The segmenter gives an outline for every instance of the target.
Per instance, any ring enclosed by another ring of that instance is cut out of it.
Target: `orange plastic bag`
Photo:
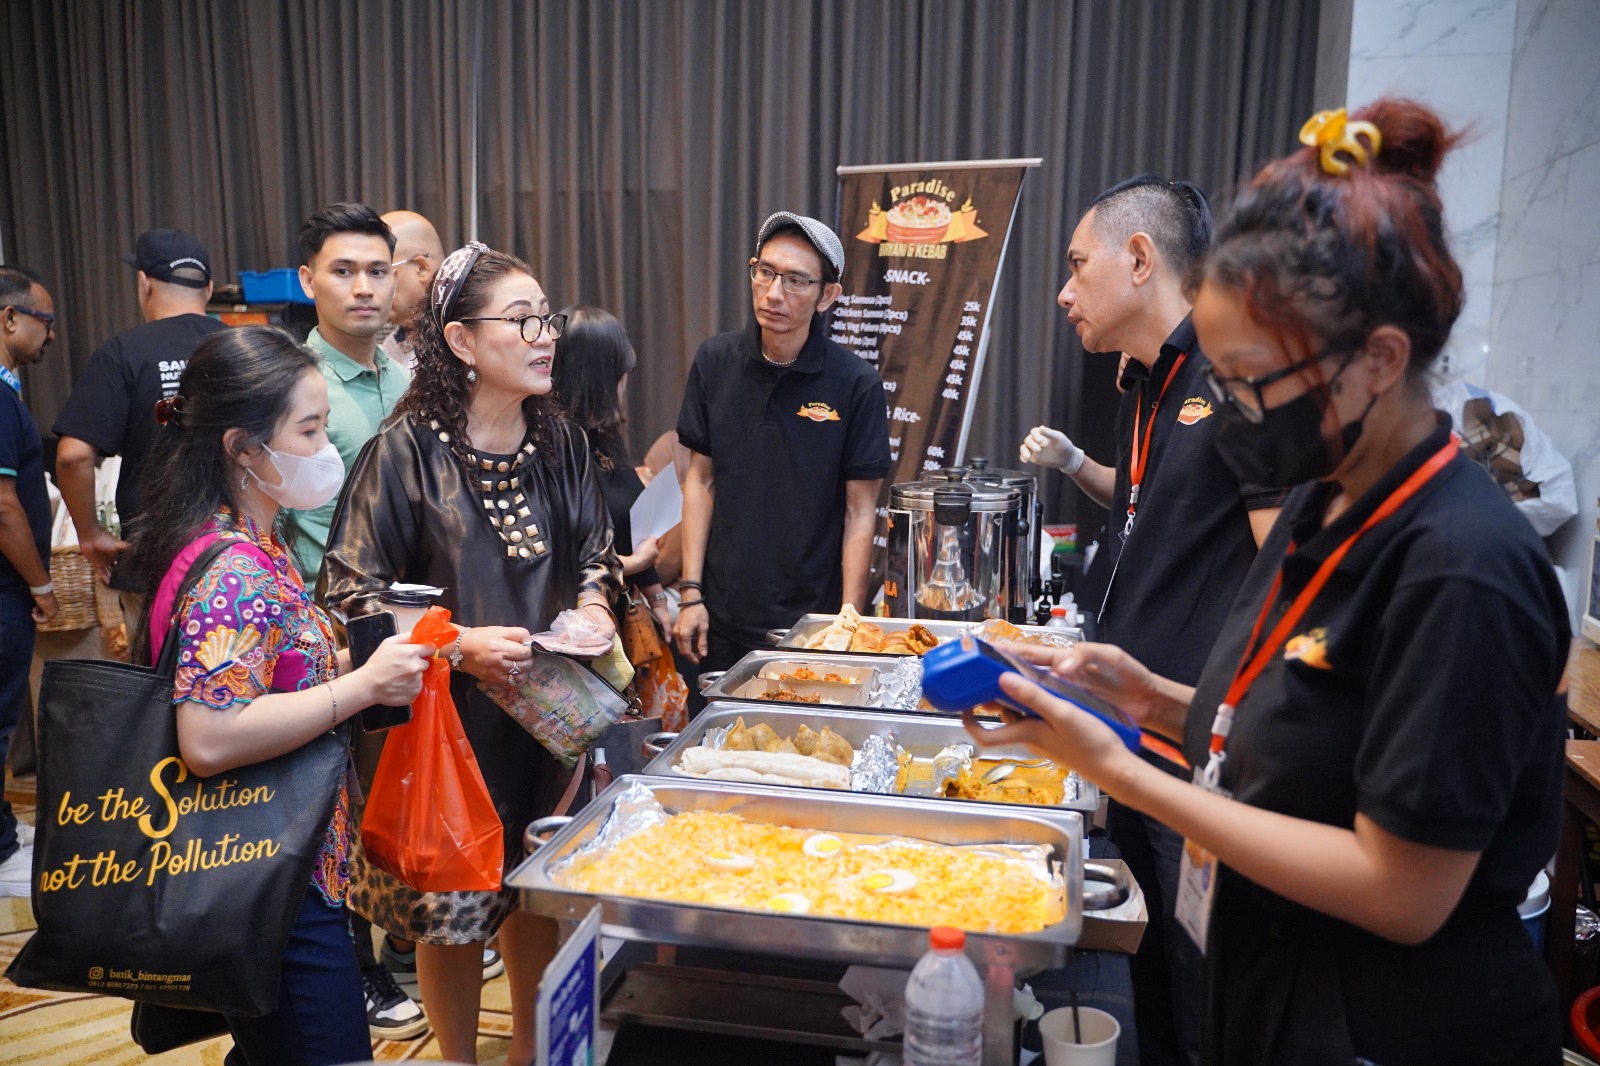
[[[369,795],[361,828],[362,842],[368,861],[422,892],[497,890],[501,887],[504,857],[503,828],[450,694],[450,666],[442,659],[429,664],[420,694],[412,706],[412,722],[389,731]],[[457,639],[446,609],[436,606],[429,609],[413,631],[413,641],[445,647]]]

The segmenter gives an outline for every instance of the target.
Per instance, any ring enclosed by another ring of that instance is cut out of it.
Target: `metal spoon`
[[[1012,774],[1018,767],[1037,768],[1050,765],[1050,759],[1037,759],[1035,760],[1006,760],[984,772],[980,779],[981,783],[988,784],[997,782]]]

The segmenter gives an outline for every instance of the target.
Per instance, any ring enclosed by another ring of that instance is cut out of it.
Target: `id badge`
[[[1175,907],[1175,917],[1204,956],[1206,950],[1207,934],[1216,890],[1218,863],[1215,856],[1191,840],[1186,839],[1180,863],[1178,892]]]

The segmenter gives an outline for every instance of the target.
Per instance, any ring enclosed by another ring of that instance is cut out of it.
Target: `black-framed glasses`
[[[764,288],[770,287],[774,281],[780,279],[785,292],[796,295],[804,295],[813,285],[822,284],[820,279],[811,278],[802,274],[782,274],[761,263],[754,263],[749,268],[750,279]]]
[[[52,313],[39,311],[17,305],[6,305],[6,309],[12,310],[36,319],[42,322],[47,329],[53,328],[58,316]]]
[[[569,317],[563,313],[552,313],[543,315],[532,315],[509,317],[467,317],[456,320],[462,322],[473,322],[492,321],[518,323],[522,341],[530,344],[536,343],[544,332],[548,331],[550,338],[554,340],[560,338]],[[531,337],[528,332],[529,323],[534,323],[534,330]]]
[[[1216,400],[1234,407],[1251,423],[1261,423],[1266,407],[1263,393],[1266,387],[1319,363],[1343,353],[1329,350],[1312,356],[1267,374],[1255,377],[1228,377],[1220,375],[1209,364],[1204,371],[1204,377],[1211,392]]]

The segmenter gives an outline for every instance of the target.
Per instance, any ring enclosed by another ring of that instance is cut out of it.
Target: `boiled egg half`
[[[776,894],[768,898],[765,902],[766,907],[774,911],[791,914],[803,914],[808,913],[811,907],[810,899],[798,892],[785,892]]]
[[[843,842],[836,836],[824,833],[818,833],[807,838],[802,845],[804,853],[810,856],[820,858],[834,857],[843,850]]]
[[[917,877],[908,871],[896,870],[880,870],[866,874],[861,881],[862,888],[867,891],[885,895],[900,895],[910,892],[918,883]]]
[[[715,869],[726,872],[744,872],[753,868],[755,864],[754,860],[748,856],[723,850],[708,851],[704,856],[704,862],[709,866]]]

